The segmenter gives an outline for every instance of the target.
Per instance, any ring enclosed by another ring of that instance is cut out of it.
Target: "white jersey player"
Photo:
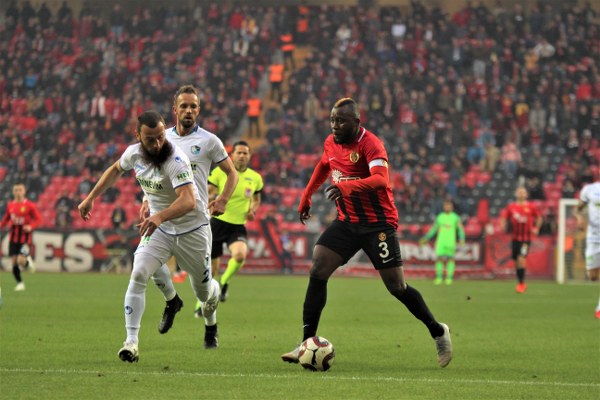
[[[580,223],[583,224],[584,217],[582,214],[583,209],[587,208],[587,222],[586,245],[585,255],[586,257],[586,268],[589,276],[592,281],[597,281],[600,277],[600,180],[590,184],[584,185],[580,193],[580,198],[577,208],[578,212],[577,215]],[[595,314],[596,318],[600,319],[600,299]]]
[[[168,141],[178,146],[188,157],[191,163],[194,181],[198,187],[200,199],[207,203],[211,215],[222,215],[225,211],[227,202],[235,189],[238,179],[236,170],[224,147],[222,142],[216,135],[199,127],[196,122],[200,111],[200,103],[196,89],[190,85],[184,85],[175,92],[173,110],[177,118],[176,125],[166,130],[166,137]],[[166,264],[153,273],[152,279],[155,284],[162,292],[167,302],[158,329],[161,334],[167,333],[173,324],[176,313],[182,308],[183,304],[174,287],[170,272]],[[215,199],[209,202],[208,195],[208,177],[212,165],[216,165],[224,171],[227,176],[227,181],[223,192]],[[205,319],[205,332],[204,345],[206,349],[218,348],[216,319]],[[145,201],[139,213],[146,215],[147,205]],[[212,274],[208,277],[212,280]]]
[[[210,246],[212,239],[209,223],[208,205],[201,199],[193,178],[189,159],[183,151],[167,141],[165,137],[165,122],[157,111],[147,111],[139,115],[136,136],[140,143],[129,146],[118,161],[108,168],[88,195],[78,206],[81,217],[86,221],[90,219],[94,200],[113,184],[126,170],[134,170],[136,177],[149,201],[152,212],[137,225],[142,238],[134,256],[132,272],[124,303],[127,337],[118,354],[123,361],[138,362],[138,336],[145,305],[145,295],[147,283],[153,273],[157,270],[173,255],[177,257],[182,268],[188,272],[193,289],[198,299],[204,302],[204,317],[216,323],[216,309],[220,292],[219,284],[210,277]]]

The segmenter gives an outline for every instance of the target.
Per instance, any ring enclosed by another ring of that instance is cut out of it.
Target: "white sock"
[[[126,342],[138,343],[138,335],[141,323],[142,316],[145,308],[145,296],[146,284],[144,284],[131,280],[128,287],[125,297],[125,322],[127,334]]]
[[[162,293],[166,301],[172,300],[175,297],[176,293],[170,274],[170,272],[166,264],[163,264],[152,276],[152,280]]]
[[[220,285],[219,284],[215,279],[212,279],[211,282],[211,292],[209,298],[219,294]],[[217,311],[215,311],[210,317],[206,318],[207,317],[204,318],[206,327],[207,326],[214,326],[217,322]]]
[[[596,311],[600,311],[600,297],[599,300],[596,310]]]

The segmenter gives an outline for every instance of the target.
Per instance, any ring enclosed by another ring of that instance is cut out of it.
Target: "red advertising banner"
[[[484,267],[494,277],[500,277],[515,276],[515,264],[511,257],[512,256],[511,235],[502,233],[485,236],[486,252]],[[555,239],[551,237],[544,236],[537,237],[532,241],[527,258],[527,276],[539,278],[553,278],[555,271]]]
[[[131,260],[139,239],[135,231],[120,232],[99,229],[64,232],[36,230],[33,236],[34,260],[40,272],[72,272],[105,271],[116,269],[126,270],[131,267]],[[248,232],[249,256],[241,273],[267,273],[271,274],[286,273],[306,274],[311,265],[312,249],[319,233],[287,231],[281,233],[275,221],[264,220]],[[467,240],[466,244],[457,248],[455,273],[457,278],[464,277],[484,279],[514,277],[514,263],[511,257],[511,240],[508,234],[494,234],[481,239]],[[402,239],[400,243],[406,276],[432,278],[436,258],[433,241],[420,246],[417,239]],[[532,243],[528,259],[528,277],[552,278],[554,274],[554,240],[550,237],[538,237]],[[336,273],[363,276],[375,276],[377,273],[365,253],[361,251]],[[0,248],[1,264],[5,271],[12,267],[8,252],[8,236],[3,234]],[[225,269],[228,258],[226,250],[220,266]]]

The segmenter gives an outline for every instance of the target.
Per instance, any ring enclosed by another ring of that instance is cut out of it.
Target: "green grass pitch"
[[[437,319],[451,326],[455,357],[446,369],[437,368],[434,343],[423,325],[386,291],[380,279],[335,277],[330,280],[327,303],[318,333],[333,342],[337,358],[331,370],[322,374],[280,361],[281,354],[292,349],[300,337],[302,305],[308,277],[236,275],[230,283],[230,299],[218,307],[220,349],[213,351],[203,349],[203,323],[193,317],[194,299],[188,282],[176,286],[185,303],[171,331],[161,336],[156,329],[165,301],[150,281],[140,335],[140,363],[132,364],[121,362],[116,355],[125,337],[123,300],[128,281],[127,275],[75,274],[25,274],[26,292],[13,292],[14,280],[8,271],[0,274],[4,304],[0,312],[0,399],[422,399],[600,399],[600,321],[592,316],[599,292],[597,284],[562,285],[531,281],[525,295],[515,294],[513,281],[457,281],[451,286],[435,286],[429,281],[411,279],[410,283],[421,291]]]

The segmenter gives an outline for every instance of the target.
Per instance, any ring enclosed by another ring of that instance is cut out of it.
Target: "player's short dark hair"
[[[245,141],[243,140],[239,140],[234,143],[232,147],[232,151],[235,151],[235,148],[238,146],[244,146],[248,147],[249,150],[250,148],[249,144]]]
[[[360,118],[360,114],[357,102],[353,99],[348,97],[349,98],[342,98],[336,101],[334,105],[334,108],[340,108],[347,105],[351,106],[351,108],[356,118]]]
[[[145,111],[138,116],[137,132],[140,133],[142,125],[148,126],[150,128],[154,128],[161,122],[165,124],[164,118],[162,116],[158,111],[152,110]]]
[[[177,102],[178,97],[182,94],[193,94],[197,96],[198,96],[198,92],[196,88],[192,85],[187,84],[189,85],[184,85],[180,87],[179,87],[174,96],[174,102],[172,103],[176,104]]]

